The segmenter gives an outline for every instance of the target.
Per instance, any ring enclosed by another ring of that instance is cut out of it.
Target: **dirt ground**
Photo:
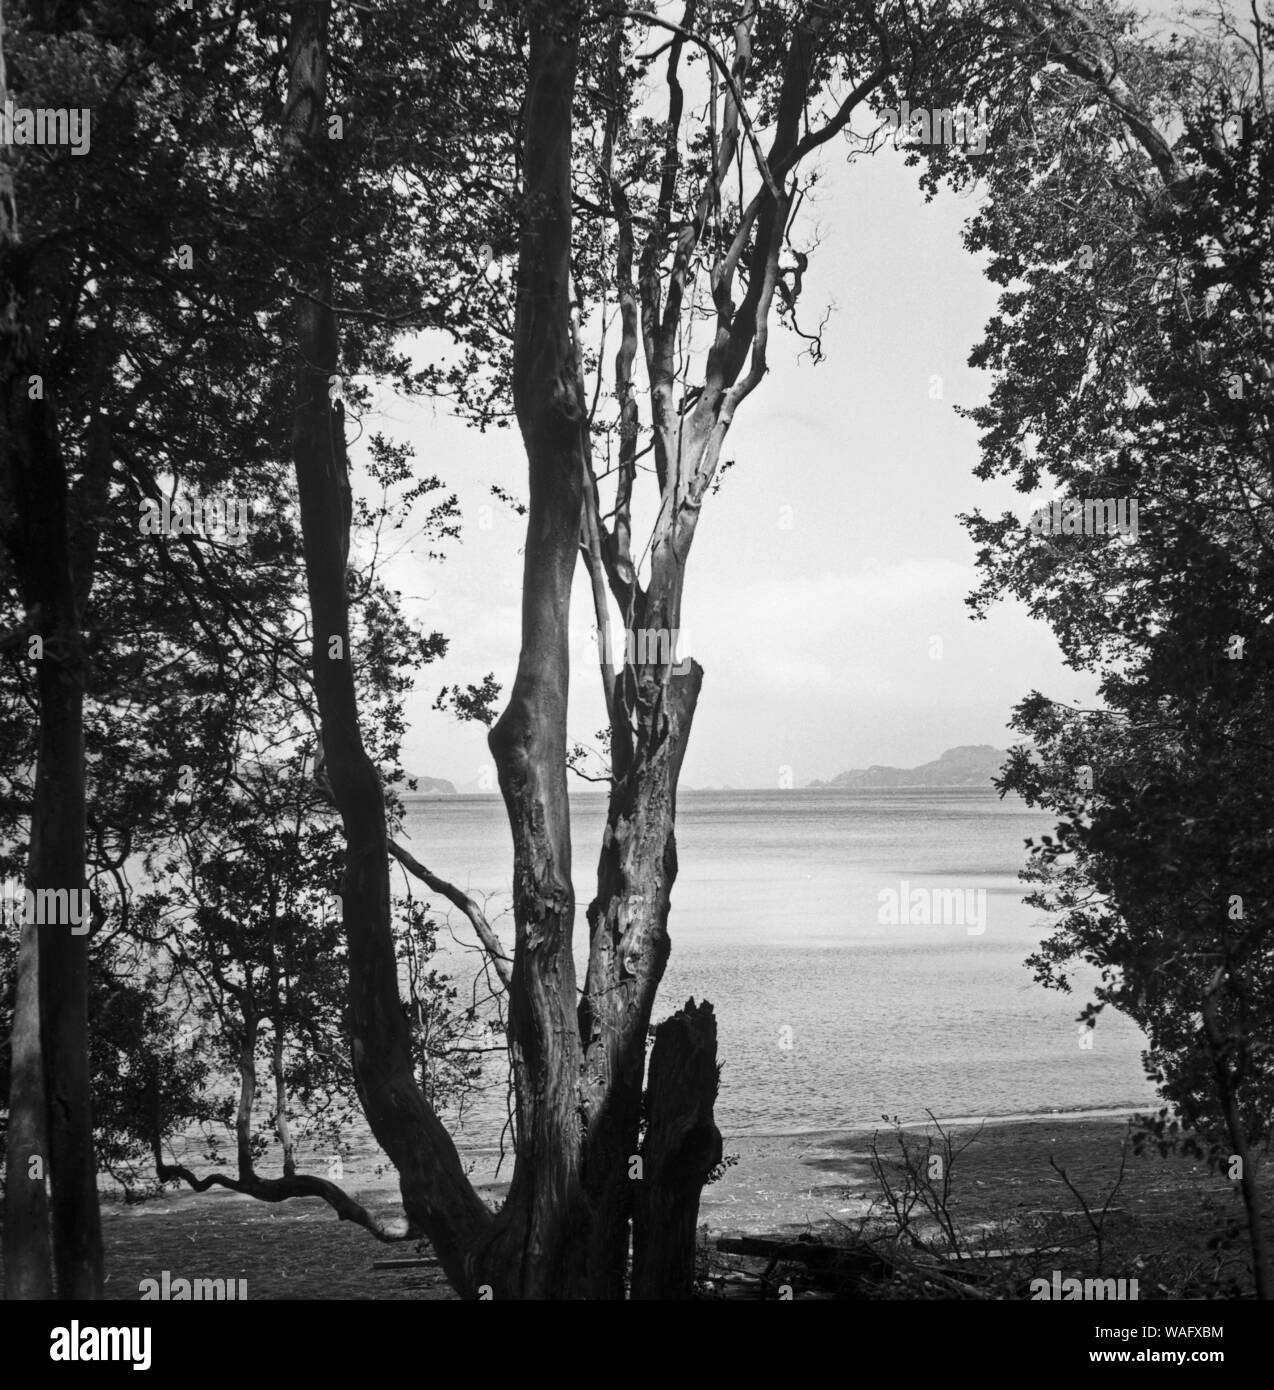
[[[166,1268],[172,1278],[246,1279],[249,1301],[445,1299],[455,1297],[436,1267],[389,1273],[373,1272],[372,1260],[415,1258],[415,1243],[381,1244],[359,1227],[338,1220],[329,1207],[318,1199],[300,1199],[272,1207],[233,1193],[172,1195],[128,1207],[116,1202],[103,1207],[108,1299],[137,1300],[141,1279],[158,1278]],[[367,1202],[373,1211],[395,1211],[391,1191]]]
[[[944,1124],[954,1147],[948,1207],[952,1224],[965,1250],[1046,1249],[1028,1273],[1046,1275],[1057,1266],[1065,1277],[1096,1273],[1093,1219],[1101,1222],[1105,1274],[1139,1279],[1141,1299],[1217,1296],[1218,1283],[1234,1282],[1236,1295],[1251,1292],[1238,1186],[1200,1160],[1179,1156],[1162,1157],[1152,1147],[1137,1158],[1130,1140],[1130,1116],[1047,1116],[1003,1122],[957,1121]],[[728,1181],[708,1189],[700,1212],[711,1225],[710,1241],[724,1234],[773,1234],[791,1239],[805,1233],[835,1237],[857,1232],[881,1194],[872,1170],[872,1134],[859,1132],[740,1142],[726,1148],[741,1153]],[[908,1127],[900,1137],[925,1169],[929,1154],[942,1154],[941,1135],[931,1125]],[[902,1169],[898,1134],[884,1128],[874,1136],[885,1174],[899,1187]],[[713,1272],[761,1268],[765,1262],[713,1257]],[[1214,1238],[1229,1226],[1232,1239],[1218,1247]]]
[[[943,1122],[958,1145],[974,1140],[953,1165],[951,1207],[961,1228],[968,1230],[1040,1209],[1078,1210],[1077,1202],[1048,1162],[1052,1156],[1090,1205],[1101,1205],[1119,1173],[1121,1148],[1129,1123],[1127,1116],[1060,1117],[1049,1115],[1007,1122],[974,1120]],[[722,1233],[794,1232],[852,1220],[863,1213],[876,1190],[870,1167],[872,1132],[860,1131],[726,1141],[726,1153],[739,1153],[739,1161],[722,1182],[706,1189],[700,1218]],[[1181,1158],[1131,1157],[1131,1149],[1117,1204],[1135,1214],[1178,1209],[1192,1198],[1233,1197],[1233,1185],[1209,1174],[1203,1163]],[[897,1156],[893,1132],[882,1126],[877,1138],[881,1157]],[[908,1142],[922,1142],[928,1126],[908,1126]]]
[[[372,1260],[415,1258],[423,1254],[413,1242],[385,1245],[351,1224],[340,1222],[323,1202],[311,1198],[270,1206],[222,1190],[200,1195],[172,1191],[135,1205],[106,1199],[103,1208],[109,1299],[136,1300],[145,1277],[246,1279],[249,1300],[405,1300],[454,1298],[437,1267],[373,1272]],[[737,1234],[793,1235],[853,1223],[869,1208],[876,1187],[870,1169],[870,1131],[741,1138],[726,1136],[725,1151],[739,1161],[705,1192],[700,1214],[710,1240]],[[1077,1202],[1048,1161],[1052,1155],[1091,1206],[1100,1207],[1117,1177],[1127,1116],[1049,1116],[988,1123],[952,1168],[951,1212],[963,1234],[1040,1211],[1078,1212]],[[1202,1246],[1227,1215],[1239,1214],[1232,1185],[1192,1159],[1130,1158],[1111,1226],[1135,1250],[1151,1252],[1166,1242]],[[390,1174],[349,1175],[348,1187],[375,1212],[396,1211],[396,1189]],[[495,1179],[493,1155],[479,1151],[468,1154],[483,1195],[494,1204],[502,1198],[506,1183]],[[957,1145],[977,1132],[979,1121],[952,1124]],[[895,1138],[885,1130],[877,1136],[882,1155],[897,1154]],[[908,1129],[907,1144],[924,1145],[924,1129]]]

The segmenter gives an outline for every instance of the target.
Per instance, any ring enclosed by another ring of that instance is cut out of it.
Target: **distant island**
[[[451,782],[444,779],[422,776],[416,776],[414,779],[417,785],[415,793],[408,792],[407,794],[457,794],[457,789]]]
[[[945,750],[937,760],[909,769],[877,765],[864,769],[853,769],[841,773],[829,781],[815,780],[808,784],[811,789],[828,788],[863,789],[914,788],[918,789],[980,787],[989,787],[993,776],[998,774],[1007,757],[1007,752],[990,745],[967,745]]]

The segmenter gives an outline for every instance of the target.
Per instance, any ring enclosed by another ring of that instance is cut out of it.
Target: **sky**
[[[1028,501],[1005,483],[977,480],[977,428],[955,412],[985,399],[990,377],[966,365],[998,296],[960,240],[960,228],[976,202],[946,193],[927,205],[901,151],[848,161],[846,147],[830,145],[804,229],[821,240],[805,275],[801,319],[807,329],[832,305],[821,364],[800,356],[804,343],[780,329],[770,335],[770,373],[736,415],[723,455],[736,463],[705,505],[687,570],[683,641],[706,672],[681,783],[688,787],[799,787],[872,762],[913,767],[960,743],[1008,746],[1011,707],[1035,688],[1058,700],[1093,703],[1096,679],[1065,669],[1051,632],[1014,603],[1000,603],[983,622],[973,619],[964,599],[978,585],[974,547],[956,517],[962,511],[1031,513]],[[517,665],[523,520],[489,495],[492,483],[525,496],[526,459],[516,430],[479,433],[453,417],[446,405],[383,396],[364,426],[412,443],[421,467],[437,472],[460,499],[464,531],[442,561],[428,559],[424,542],[405,545],[386,573],[411,616],[450,637],[448,657],[426,669],[409,704],[404,766],[470,789],[496,787],[483,729],[430,709],[441,685],[477,681],[490,671],[508,688]],[[580,567],[571,611],[578,663],[572,674],[571,738],[590,744],[604,721],[586,573]]]

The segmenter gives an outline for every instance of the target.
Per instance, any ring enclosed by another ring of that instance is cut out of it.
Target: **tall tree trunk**
[[[84,662],[68,518],[68,476],[61,453],[50,383],[41,365],[43,314],[33,303],[29,271],[19,242],[15,195],[9,170],[0,164],[0,481],[3,539],[13,558],[31,633],[38,640],[37,681],[39,712],[36,772],[26,878],[28,890],[60,892],[78,906],[85,886]],[[14,1023],[5,1239],[9,1297],[48,1297],[50,1264],[43,1183],[32,1174],[46,1168],[51,1191],[52,1261],[59,1298],[96,1299],[102,1294],[103,1264],[90,1105],[87,1016],[88,938],[68,922],[24,925]],[[0,104],[9,96],[0,48]]]
[[[41,926],[40,989],[52,1203],[54,1258],[59,1297],[79,1300],[101,1298],[104,1272],[92,1126],[88,1032],[88,936],[72,934],[67,925]],[[34,887],[66,887],[73,899],[85,890],[85,799],[83,723],[83,675],[77,618],[59,624],[59,639],[72,653],[62,668],[41,672],[41,749],[36,787],[27,883]],[[52,719],[43,712],[52,706]]]
[[[509,1011],[509,1033],[516,1091],[517,1155],[509,1195],[484,1261],[497,1297],[568,1297],[585,1294],[581,1240],[587,1222],[580,1186],[580,1046],[576,1018],[577,987],[572,952],[574,901],[566,760],[569,604],[580,534],[587,441],[587,420],[581,371],[572,335],[570,302],[572,103],[578,44],[574,6],[552,0],[532,7],[524,150],[524,199],[516,309],[513,381],[514,402],[529,462],[529,498],[522,613],[522,646],[509,704],[489,737],[512,830],[516,943]]]
[[[3,1239],[8,1299],[48,1299],[53,1297],[52,1254],[50,1244],[46,1169],[48,1157],[39,982],[41,941],[35,923],[24,923],[21,933],[11,1034],[11,1062]],[[11,397],[19,387],[24,330],[16,315],[16,301],[9,291],[18,241],[15,199],[11,171],[0,157],[0,307],[0,388],[5,392],[0,407],[0,537],[9,549],[21,536],[10,461],[10,420],[21,428],[23,407]],[[8,97],[4,58],[3,11],[0,6],[0,104]]]
[[[59,448],[53,407],[28,326],[12,315],[0,329],[3,391],[0,443],[16,523],[5,539],[15,560],[31,631],[43,649],[36,664],[39,711],[38,748],[26,882],[31,892],[56,891],[78,907],[85,887],[84,659],[70,559],[66,470]],[[89,1090],[87,923],[55,922],[25,926],[23,948],[33,969],[23,972],[14,1040],[24,1052],[15,1056],[14,1087],[19,1133],[37,1134],[31,1114],[21,1114],[37,1098],[29,1069],[33,1011],[38,993],[38,1024],[43,1070],[46,1154],[52,1197],[54,1260],[59,1297],[80,1299],[100,1297],[103,1269]],[[7,273],[0,272],[0,295],[17,289]],[[43,399],[29,399],[33,389],[42,389]],[[10,1163],[27,1161],[11,1152]]]
[[[679,32],[668,44],[668,108],[663,133],[665,165],[654,215],[648,215],[640,257],[629,196],[608,174],[616,123],[609,128],[603,161],[617,227],[616,258],[623,335],[616,359],[616,394],[621,406],[620,459],[611,527],[591,502],[583,547],[597,592],[604,573],[628,628],[676,643],[687,556],[736,408],[765,376],[768,327],[791,205],[786,181],[803,132],[808,132],[812,28],[799,21],[792,34],[774,114],[775,137],[767,160],[755,146],[763,184],[729,249],[712,252],[712,294],[717,319],[700,389],[674,400],[683,369],[684,323],[696,310],[692,268],[726,180],[732,178],[745,118],[739,104],[751,63],[756,7],[744,6],[734,27],[734,56],[720,123],[711,127],[709,171],[691,219],[684,216],[675,173],[686,97],[678,74],[686,36]],[[644,1052],[653,1003],[671,949],[667,929],[670,893],[676,874],[675,791],[703,674],[695,664],[683,674],[638,655],[607,688],[611,730],[613,789],[595,899],[590,909],[590,962],[579,1019],[586,1053],[583,1103],[587,1127],[585,1184],[596,1213],[588,1256],[599,1280],[615,1298],[622,1290],[628,1219],[636,1198],[648,1216],[634,1226],[634,1296],[685,1298],[693,1268],[698,1188],[711,1168],[667,1156],[684,1150],[683,1119],[701,1139],[710,1131],[716,1084],[714,1069],[687,1067],[679,1117],[663,1102],[665,1133],[647,1136],[651,1154],[678,1168],[678,1191],[655,1202],[645,1184],[665,1182],[644,1165],[642,1178],[624,1183],[639,1133]],[[648,547],[651,577],[644,589],[630,549],[638,417],[631,371],[640,342],[644,345],[649,385],[655,475],[662,502]],[[877,73],[837,114],[841,124],[881,74]],[[747,261],[747,289],[738,304],[733,291],[736,269]],[[619,30],[611,48],[611,78],[619,83]],[[687,8],[684,29],[694,28],[694,4]],[[599,628],[605,626],[604,599],[597,600]],[[699,1158],[713,1146],[698,1143]]]
[[[347,843],[341,892],[350,971],[349,995],[353,1064],[368,1124],[398,1170],[405,1210],[414,1226],[428,1234],[450,1280],[463,1294],[474,1290],[465,1255],[490,1225],[491,1215],[465,1177],[453,1142],[416,1085],[407,1023],[399,993],[390,911],[387,833],[381,779],[362,745],[350,645],[346,576],[351,508],[341,405],[329,398],[329,378],[338,373],[338,325],[331,303],[330,247],[307,247],[308,275],[296,302],[298,364],[292,446],[299,490],[307,582],[312,617],[314,677],[325,763]],[[289,93],[283,137],[292,175],[322,197],[325,176],[326,39],[330,0],[317,0],[290,8]]]

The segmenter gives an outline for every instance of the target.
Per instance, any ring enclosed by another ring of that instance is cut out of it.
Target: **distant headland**
[[[842,772],[829,781],[814,780],[807,785],[812,789],[827,788],[860,789],[913,788],[917,789],[990,787],[991,778],[998,775],[1008,755],[1006,751],[990,745],[965,745],[945,750],[937,760],[909,769],[878,765]]]
[[[406,791],[406,795],[441,794],[453,795],[458,794],[457,789],[451,782],[444,779],[417,775],[413,779],[416,783],[415,792]]]

